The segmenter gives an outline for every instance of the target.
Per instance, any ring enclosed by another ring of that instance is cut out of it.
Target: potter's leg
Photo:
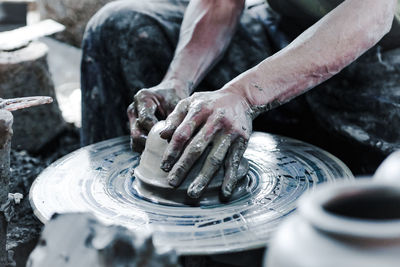
[[[91,20],[88,24],[83,41],[82,76],[82,119],[81,144],[85,145],[121,135],[128,134],[126,109],[133,99],[133,95],[141,88],[152,86],[160,82],[167,69],[172,57],[178,38],[180,24],[188,1],[183,0],[175,1],[130,0],[112,2],[101,9]]]

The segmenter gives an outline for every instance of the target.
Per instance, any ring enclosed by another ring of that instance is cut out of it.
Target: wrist
[[[252,118],[253,119],[262,113],[272,109],[282,104],[277,100],[267,101],[262,101],[263,95],[254,95],[253,92],[254,88],[249,88],[240,84],[235,83],[231,82],[223,87],[221,90],[241,96],[248,106],[249,108],[249,112]],[[256,88],[258,86],[251,86]]]
[[[246,93],[245,92],[245,88],[237,84],[231,83],[229,83],[219,90],[222,92],[227,93],[234,94],[242,98],[243,100],[248,106],[251,109],[253,105],[252,104],[249,100]]]
[[[178,79],[172,78],[168,79],[164,79],[159,85],[157,85],[158,88],[166,90],[169,90],[173,89],[176,93],[176,94],[182,98],[182,99],[187,97],[190,96],[190,89],[188,83]]]
[[[258,109],[249,101],[243,88],[237,85],[231,84],[226,84],[223,88],[218,91],[220,91],[227,94],[232,94],[236,96],[241,99],[241,102],[247,107],[246,109],[247,111],[246,112],[250,115],[251,119],[253,119],[260,113],[255,114],[255,110]]]

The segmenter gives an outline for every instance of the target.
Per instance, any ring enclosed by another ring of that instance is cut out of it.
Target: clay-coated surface
[[[130,173],[139,163],[139,154],[131,152],[128,137],[116,138],[85,147],[70,154],[52,164],[37,178],[30,191],[30,200],[36,215],[44,222],[48,221],[53,213],[76,212],[92,212],[104,222],[119,224],[134,230],[154,230],[154,245],[173,244],[178,254],[210,254],[239,251],[265,246],[281,220],[295,209],[296,201],[303,193],[318,183],[332,182],[336,179],[352,179],[353,175],[345,165],[332,155],[311,145],[293,139],[256,132],[251,136],[248,147],[244,155],[249,161],[250,168],[247,176],[257,182],[247,197],[238,199],[228,204],[203,207],[181,207],[162,205],[150,202],[137,196],[132,189],[133,178]]]

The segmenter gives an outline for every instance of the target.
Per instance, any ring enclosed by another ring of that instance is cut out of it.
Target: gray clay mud
[[[10,192],[15,193],[21,193],[24,197],[19,205],[15,205],[14,214],[8,226],[7,243],[7,249],[13,251],[13,257],[17,267],[21,266],[26,266],[26,262],[29,255],[35,246],[37,242],[41,232],[43,224],[35,217],[29,202],[29,191],[32,183],[39,173],[53,161],[58,158],[78,148],[79,146],[79,140],[78,135],[75,129],[71,129],[66,131],[51,143],[38,155],[32,155],[24,151],[11,150],[11,173]]]

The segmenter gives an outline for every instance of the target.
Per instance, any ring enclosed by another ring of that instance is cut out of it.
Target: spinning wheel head
[[[30,194],[31,204],[37,217],[45,223],[55,213],[78,212],[91,212],[106,223],[120,224],[137,231],[152,230],[155,245],[173,244],[178,253],[188,255],[221,253],[239,251],[265,246],[281,220],[295,209],[297,199],[307,190],[322,182],[333,182],[337,179],[353,179],[353,175],[343,163],[330,154],[316,147],[293,139],[257,132],[251,136],[244,157],[248,160],[249,168],[245,179],[246,187],[245,193],[227,203],[211,203],[201,202],[195,207],[179,203],[158,202],[153,199],[146,198],[142,192],[136,190],[137,177],[131,173],[139,166],[140,155],[130,150],[128,137],[116,138],[82,148],[58,160],[41,173],[32,186]]]

